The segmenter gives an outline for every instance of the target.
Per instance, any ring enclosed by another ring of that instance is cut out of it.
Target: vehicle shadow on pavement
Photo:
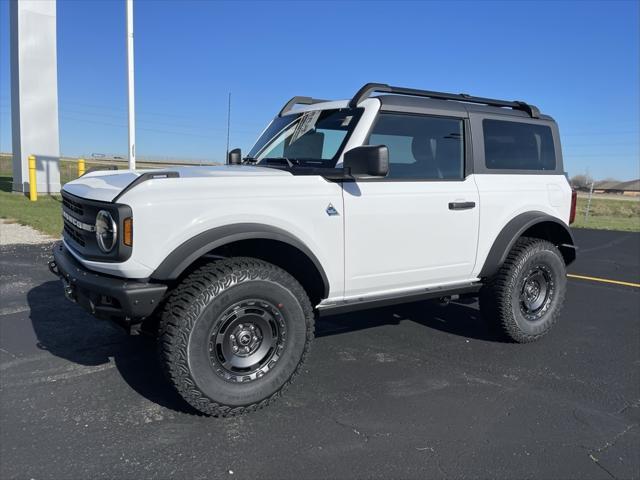
[[[96,319],[76,305],[72,304],[65,298],[59,281],[49,281],[36,286],[28,292],[27,297],[31,312],[30,317],[37,340],[37,347],[56,356],[83,366],[95,366],[107,364],[112,360],[121,376],[132,389],[147,399],[163,407],[179,412],[199,415],[200,414],[182,399],[165,378],[157,357],[156,343],[153,339],[142,336],[130,336],[118,327],[108,322]]]
[[[472,339],[503,343],[502,338],[495,332],[488,328],[482,318],[474,299],[461,299],[460,301],[452,302],[447,305],[443,305],[435,301],[423,301],[327,317],[316,324],[316,337],[328,336],[375,327],[398,324],[403,321],[412,321],[429,328],[446,333]]]
[[[37,339],[37,347],[65,360],[84,366],[97,366],[109,363],[111,358],[123,380],[135,391],[150,401],[177,412],[199,415],[197,411],[186,403],[166,380],[157,357],[155,340],[142,336],[130,336],[118,327],[108,322],[96,319],[64,297],[59,281],[49,281],[32,288],[27,295],[32,325]],[[324,337],[398,323],[409,320],[444,333],[488,341],[500,341],[485,326],[476,307],[458,302],[443,306],[435,302],[417,302],[327,317],[318,319],[316,326],[316,337]]]

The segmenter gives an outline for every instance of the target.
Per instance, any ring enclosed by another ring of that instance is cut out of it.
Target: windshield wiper
[[[253,164],[257,163],[257,159],[253,157],[247,156],[242,159],[243,160],[243,164]]]
[[[286,163],[289,168],[292,168],[294,165],[299,166],[301,162],[297,159],[290,159],[286,157],[268,157],[263,159],[267,165],[270,163],[276,164],[279,163]]]

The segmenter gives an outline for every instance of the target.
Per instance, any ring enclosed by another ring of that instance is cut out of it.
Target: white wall
[[[11,0],[10,7],[12,137],[13,145],[13,191],[24,192],[29,191],[28,156],[32,154],[37,156],[37,191],[46,193],[60,192],[57,79],[56,26],[56,1],[22,0]]]

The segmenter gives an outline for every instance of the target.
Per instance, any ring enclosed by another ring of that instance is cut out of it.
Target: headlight
[[[105,210],[100,210],[96,217],[96,225],[95,223],[97,243],[100,249],[105,253],[109,253],[115,247],[117,240],[117,226],[113,218],[109,212]]]

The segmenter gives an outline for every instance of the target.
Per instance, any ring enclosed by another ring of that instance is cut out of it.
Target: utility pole
[[[589,216],[590,208],[593,192],[594,185],[594,181],[592,180],[591,182],[589,194],[588,201],[585,212],[585,224],[587,221]]]
[[[231,107],[231,92],[229,92],[228,95],[228,106],[227,127],[226,149],[225,159],[224,157],[224,163],[228,162],[227,161],[229,151],[230,135],[230,129]]]
[[[127,52],[127,67],[128,89],[128,168],[132,170],[136,168],[135,135],[135,106],[134,63],[134,42],[133,9],[133,0],[126,0],[126,30]]]

